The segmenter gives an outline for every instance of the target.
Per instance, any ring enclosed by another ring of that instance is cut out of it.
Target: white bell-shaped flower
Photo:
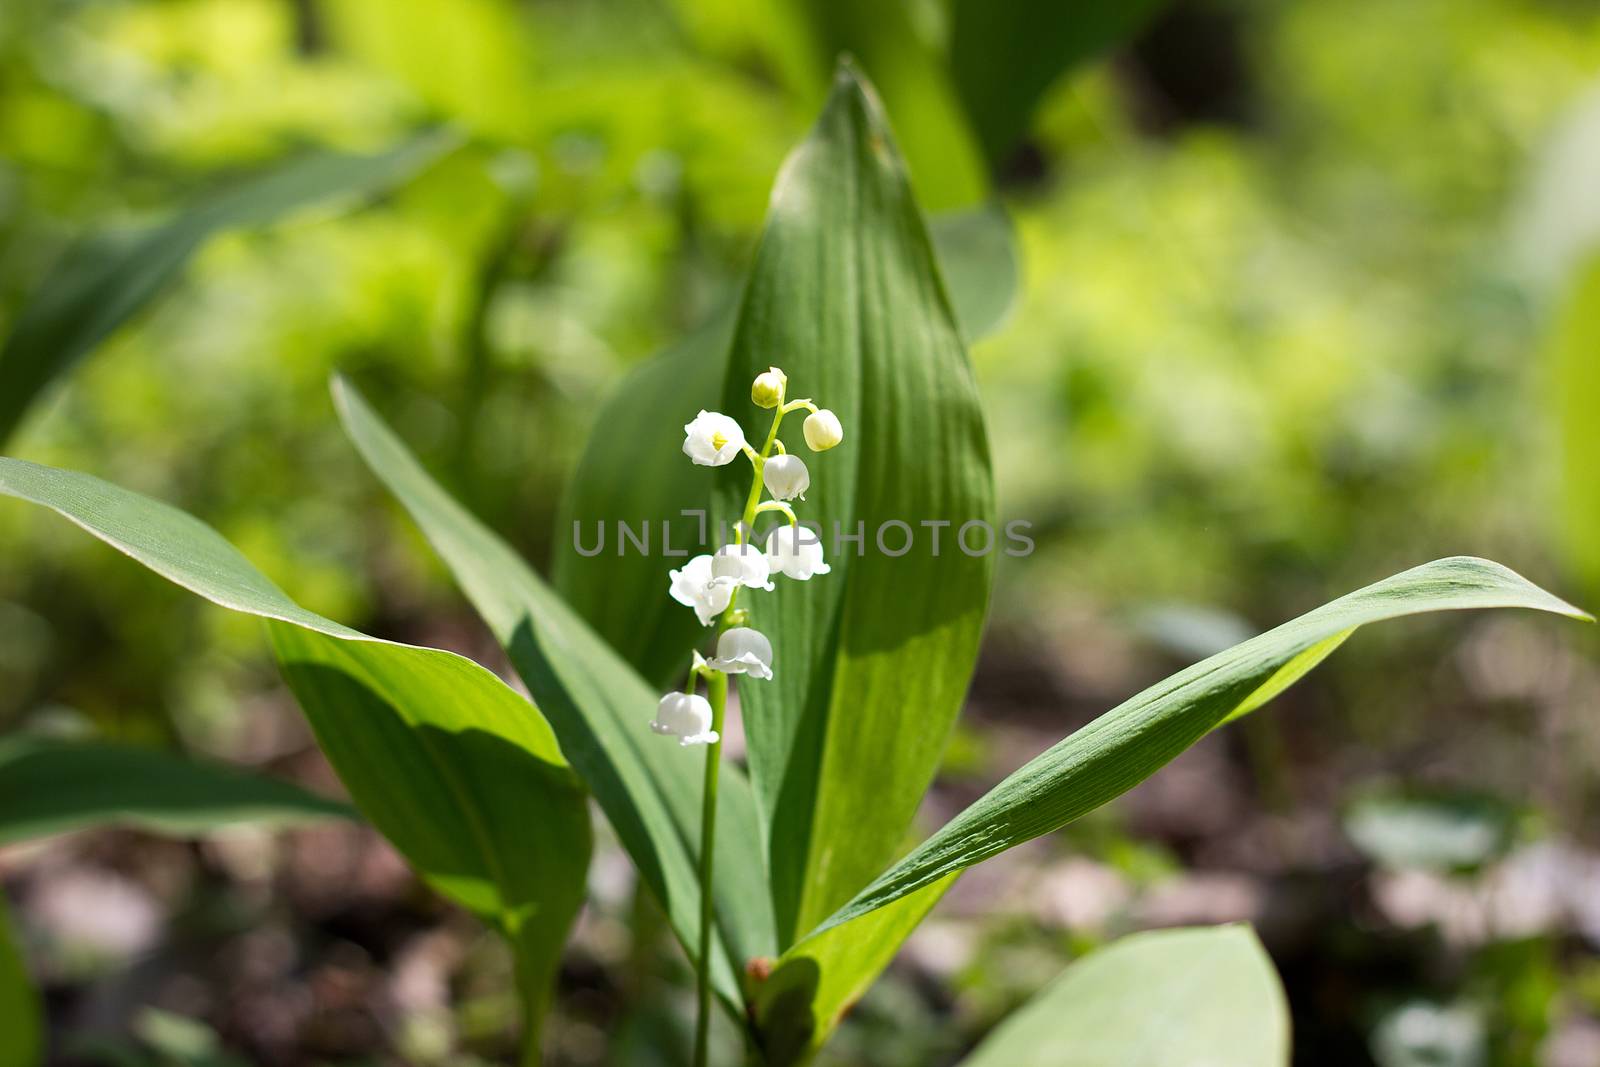
[[[682,451],[697,465],[720,466],[731,462],[747,444],[740,424],[728,416],[720,413],[701,410],[693,421],[684,427],[686,436]]]
[[[670,595],[678,602],[694,609],[702,625],[710,625],[719,614],[728,607],[735,585],[730,582],[716,580],[713,571],[712,556],[707,553],[691,558],[683,568],[670,571]]]
[[[791,454],[779,454],[766,459],[763,471],[764,484],[776,500],[785,501],[797,498],[804,499],[804,494],[809,486],[809,473],[803,461],[798,456]]]
[[[750,627],[735,627],[724,632],[718,639],[716,654],[707,664],[711,668],[727,673],[745,673],[756,679],[769,680],[773,677],[771,667],[773,652],[770,642],[762,633]]]
[[[655,733],[677,737],[682,747],[717,743],[720,734],[710,729],[713,712],[708,701],[700,695],[674,691],[661,698],[655,718],[649,725]]]
[[[810,529],[793,525],[783,525],[773,530],[767,541],[766,550],[772,568],[791,578],[804,581],[814,574],[827,574],[831,568],[824,562],[820,534]]]
[[[833,448],[843,440],[843,432],[840,420],[831,410],[821,409],[809,415],[803,425],[803,433],[808,446],[814,451],[820,452]]]
[[[712,580],[732,587],[739,585],[771,591],[774,587],[769,577],[771,565],[766,555],[757,547],[751,544],[731,543],[720,548],[712,560]]]

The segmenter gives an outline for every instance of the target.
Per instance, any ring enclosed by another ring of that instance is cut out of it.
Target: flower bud
[[[776,501],[788,501],[798,497],[802,499],[809,486],[809,473],[804,463],[797,455],[781,454],[767,458],[763,468],[763,482]]]
[[[758,407],[770,409],[776,407],[783,402],[788,377],[778,367],[770,367],[768,371],[761,373],[754,380],[751,390],[751,399]]]
[[[840,421],[834,413],[827,409],[821,409],[808,416],[803,427],[804,437],[809,447],[814,451],[820,452],[835,447],[843,440],[843,431]]]

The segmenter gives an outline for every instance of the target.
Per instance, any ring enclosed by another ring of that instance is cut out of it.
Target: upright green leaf
[[[1041,0],[952,0],[949,63],[957,94],[991,164],[1002,164],[1028,129],[1036,105],[1055,81],[1070,69],[1136,32],[1167,0],[1078,0],[1073,4]]]
[[[453,134],[434,130],[374,156],[320,152],[295,159],[205,201],[165,223],[140,230],[92,235],[67,251],[21,311],[0,351],[0,445],[16,430],[34,399],[51,381],[65,373],[176,280],[187,261],[205,241],[226,228],[264,225],[298,207],[337,196],[364,197],[402,183],[459,142]]]
[[[1153,931],[1126,937],[1081,959],[993,1031],[963,1063],[964,1067],[1230,1067],[1287,1067],[1290,1057],[1290,1021],[1284,992],[1271,962],[1253,932],[1246,925]]]
[[[752,625],[773,639],[775,679],[740,687],[751,774],[768,827],[775,905],[783,944],[819,923],[869,881],[898,851],[936,768],[971,677],[998,543],[987,441],[974,379],[927,235],[880,107],[868,89],[845,67],[818,125],[782,168],[742,308],[720,409],[754,427],[767,416],[749,400],[750,381],[772,362],[788,372],[792,396],[810,397],[837,413],[846,431],[840,447],[807,458],[812,483],[801,512],[820,524],[831,574],[748,598]],[[731,524],[741,512],[749,471],[731,467],[719,473],[718,516]],[[801,450],[799,414],[786,421],[784,437]],[[971,554],[961,549],[958,534],[968,523]]]
[[[702,760],[647,730],[659,696],[506,545],[444,492],[349,384],[335,379],[333,391],[346,431],[373,471],[408,510],[507,651],[561,740],[562,748],[593,791],[645,881],[661,901],[681,942],[693,954],[699,928],[698,850]],[[747,781],[732,767],[724,769],[719,798],[715,888],[719,951],[712,961],[712,976],[726,1004],[742,1015],[743,1006],[738,977],[748,959],[771,956],[777,950],[753,803]],[[664,566],[653,595],[665,600],[667,584]]]
[[[4,898],[0,896],[0,1033],[5,1037],[0,1042],[0,1067],[34,1067],[42,1061],[43,1049],[42,1007],[27,970],[25,961],[11,929]]]
[[[843,925],[997,853],[1067,824],[1144,780],[1216,726],[1278,692],[1332,650],[1347,632],[1372,622],[1432,611],[1513,607],[1540,610],[1582,619],[1591,617],[1496,563],[1469,557],[1454,557],[1422,565],[1357,591],[1183,670],[1109,711],[1019,769],[882,874],[822,926],[822,931]]]
[[[557,521],[551,581],[568,603],[649,681],[663,687],[682,671],[685,655],[704,631],[690,613],[660,593],[666,549],[700,551],[704,518],[684,511],[709,512],[710,480],[681,456],[682,427],[700,408],[714,408],[722,401],[736,316],[733,308],[718,314],[686,339],[632,371],[602,407],[577,468],[565,487]],[[932,217],[929,229],[964,337],[976,341],[1001,326],[1015,298],[1020,274],[1013,228],[1002,207],[992,204],[975,210]],[[646,552],[621,543],[618,522],[649,546]]]
[[[159,750],[95,741],[16,736],[0,739],[0,845],[39,836],[105,825],[124,825],[180,836],[245,822],[271,826],[353,816],[354,812],[342,803],[314,795],[288,782],[244,773],[219,765],[195,761]]]
[[[363,814],[386,835],[429,882],[506,933],[516,951],[532,1028],[536,1028],[559,958],[560,946],[582,902],[590,847],[589,818],[584,794],[540,712],[482,667],[450,652],[376,640],[300,607],[209,526],[174,508],[83,474],[0,456],[0,492],[51,508],[162,576],[219,605],[268,619],[282,666],[323,748]]]

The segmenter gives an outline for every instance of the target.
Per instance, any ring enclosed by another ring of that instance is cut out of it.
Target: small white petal
[[[680,747],[688,747],[700,745],[709,745],[717,743],[720,739],[719,733],[715,731],[706,731],[701,733],[682,737],[679,741]]]
[[[769,579],[770,562],[765,554],[753,544],[727,544],[719,549],[712,561],[712,581],[772,591],[774,587]]]
[[[724,414],[701,410],[693,421],[684,427],[686,437],[681,450],[697,465],[720,466],[731,462],[745,446],[746,440],[741,427],[735,420]]]
[[[717,580],[714,575],[712,557],[706,553],[690,559],[683,568],[670,571],[670,596],[679,603],[694,609],[702,625],[711,625],[717,615],[727,608],[732,596],[734,584]]]
[[[836,446],[843,440],[843,432],[841,422],[831,410],[821,409],[808,416],[803,425],[803,433],[808,446],[814,451],[821,452]]]
[[[747,627],[735,627],[724,632],[718,640],[716,657],[708,661],[708,667],[728,673],[746,673],[756,679],[769,680],[773,677],[771,667],[773,651],[769,640],[757,630]]]
[[[771,456],[765,462],[763,473],[764,483],[775,499],[783,501],[799,498],[804,500],[804,493],[809,487],[809,473],[803,461],[798,456],[791,454]]]
[[[678,737],[681,745],[714,743],[717,739],[717,733],[709,729],[712,719],[712,710],[708,701],[700,695],[674,691],[661,698],[655,718],[650,724],[650,729],[659,734]]]
[[[793,579],[806,580],[813,575],[829,573],[830,568],[823,560],[823,550],[820,537],[817,532],[804,527],[786,525],[775,528],[769,536],[766,548],[772,568]]]

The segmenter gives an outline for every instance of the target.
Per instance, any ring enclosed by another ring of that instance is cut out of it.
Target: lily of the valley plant
[[[1587,617],[1499,564],[1467,557],[1443,558],[1373,583],[1202,661],[1129,698],[1022,766],[907,852],[904,847],[967,695],[992,585],[992,558],[917,546],[900,555],[835,551],[830,564],[793,501],[838,530],[916,520],[954,529],[997,517],[988,436],[965,341],[988,326],[947,282],[948,257],[982,253],[936,250],[875,95],[845,67],[814,131],[786,162],[739,308],[637,371],[601,412],[601,425],[636,427],[632,435],[594,433],[562,504],[564,523],[628,517],[663,523],[696,501],[734,522],[725,544],[669,573],[671,599],[661,596],[661,561],[557,549],[553,587],[443,489],[351,385],[336,378],[333,399],[352,443],[439,553],[527,686],[531,701],[480,664],[448,651],[381,640],[305,609],[200,519],[89,475],[0,456],[0,493],[52,509],[150,569],[216,604],[264,619],[281,670],[355,805],[435,890],[475,913],[511,947],[527,1025],[523,1062],[540,1063],[539,1033],[571,926],[584,902],[592,843],[590,800],[598,805],[697,971],[696,1062],[707,1063],[710,1004],[721,1005],[749,1063],[780,1067],[808,1064],[949,885],[968,867],[1072,822],[1136,785],[1217,727],[1260,709],[1366,624],[1431,611],[1513,607]],[[1226,1062],[1232,1067],[1286,1067],[1288,1038],[1268,962],[1243,930],[1135,942],[1055,985],[968,1059],[967,1067],[1057,1067],[1052,1041],[1084,1041],[1114,1063]],[[738,674],[747,761],[720,765],[729,675]],[[784,416],[802,408],[819,479],[777,440]],[[747,397],[773,418],[759,450],[730,415]],[[833,409],[789,399],[774,357]],[[676,421],[659,418],[663,407],[697,414],[678,448]],[[984,285],[996,272],[967,269],[948,276]],[[744,458],[752,465],[747,489],[730,469],[714,473]],[[1218,972],[1219,943],[1237,964]]]
[[[749,617],[736,606],[741,589],[772,591],[774,573],[799,582],[828,572],[819,535],[801,525],[789,501],[802,498],[810,485],[809,471],[801,457],[788,453],[778,435],[784,415],[802,409],[810,412],[803,425],[804,439],[814,452],[824,452],[840,444],[844,435],[838,416],[807,399],[787,400],[787,374],[772,366],[753,380],[750,399],[759,407],[774,412],[760,452],[751,447],[739,423],[728,415],[702,410],[686,427],[682,451],[698,466],[725,466],[743,455],[752,465],[752,477],[742,516],[732,530],[733,539],[712,554],[701,554],[670,574],[672,598],[693,610],[702,626],[715,626],[715,651],[709,659],[694,650],[684,690],[662,696],[651,729],[678,738],[681,746],[707,745],[702,802],[702,845],[700,859],[701,911],[698,959],[709,960],[712,946],[714,849],[721,742],[730,673],[756,680],[773,679],[773,647],[766,635],[742,623]],[[711,1003],[710,969],[702,965],[698,970],[694,1064],[706,1063]],[[756,520],[766,513],[778,513],[786,522],[771,529],[763,552],[754,542]],[[709,699],[694,692],[699,678],[705,681]],[[772,499],[761,500],[763,487]]]

